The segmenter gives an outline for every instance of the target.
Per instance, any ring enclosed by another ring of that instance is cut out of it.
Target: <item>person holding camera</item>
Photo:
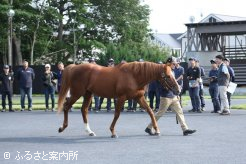
[[[45,71],[42,77],[44,87],[45,87],[44,91],[45,97],[45,103],[46,107],[45,111],[47,112],[49,109],[49,96],[51,97],[52,107],[52,112],[56,111],[55,108],[55,93],[56,81],[55,81],[57,78],[57,74],[55,72],[51,71],[51,66],[50,64],[46,64],[45,67]]]

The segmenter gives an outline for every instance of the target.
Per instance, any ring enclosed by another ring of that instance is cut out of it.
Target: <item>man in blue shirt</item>
[[[35,77],[35,74],[33,69],[28,66],[28,62],[27,60],[23,60],[23,67],[18,70],[17,73],[17,78],[19,82],[21,98],[21,111],[24,111],[25,109],[25,95],[27,95],[28,99],[28,111],[32,111],[32,84]]]
[[[218,67],[215,61],[216,60],[212,60],[210,61],[211,63],[211,67],[212,67],[210,71],[209,72],[209,91],[212,101],[214,110],[210,113],[218,113],[220,110],[219,94],[218,89],[218,82],[217,78],[218,76]]]
[[[176,63],[174,70],[175,78],[177,81],[177,82],[181,88],[181,92],[179,96],[180,102],[181,108],[182,106],[182,99],[181,95],[182,97],[183,82],[184,69],[181,65],[180,67],[180,59],[177,58]]]

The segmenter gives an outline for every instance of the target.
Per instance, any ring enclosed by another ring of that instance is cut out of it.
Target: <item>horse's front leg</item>
[[[154,114],[152,110],[147,103],[143,95],[142,97],[141,97],[137,100],[141,107],[145,109],[149,115],[151,119],[154,130],[155,128],[155,133],[156,135],[160,135],[160,131],[158,127],[157,122],[155,118]]]
[[[116,133],[115,132],[115,125],[120,115],[120,113],[126,99],[123,97],[119,98],[118,97],[116,104],[115,112],[114,114],[114,118],[111,124],[110,128],[111,134],[112,132],[111,138],[116,138],[118,137]]]
[[[92,94],[88,93],[86,93],[86,95],[84,97],[83,106],[82,104],[81,110],[83,119],[85,126],[85,130],[89,135],[90,136],[96,136],[96,135],[90,128],[88,121],[88,116],[87,118],[88,114],[88,109],[91,103],[92,99]]]

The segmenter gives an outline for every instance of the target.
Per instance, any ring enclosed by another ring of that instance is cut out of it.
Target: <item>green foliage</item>
[[[150,31],[148,28],[150,11],[148,5],[141,5],[139,0],[50,0],[45,1],[41,0],[15,0],[12,7],[9,5],[7,0],[0,0],[0,36],[0,47],[6,43],[7,39],[7,24],[8,20],[6,13],[10,7],[15,10],[15,14],[13,21],[14,36],[21,40],[21,52],[23,58],[30,59],[32,44],[34,41],[34,63],[39,64],[46,62],[55,63],[59,61],[66,63],[73,62],[68,60],[70,59],[81,50],[83,51],[83,58],[92,56],[99,57],[99,64],[106,64],[109,58],[114,58],[118,64],[122,59],[129,61],[135,61],[141,58],[145,60],[156,62],[165,60],[169,50],[158,47],[149,43]],[[3,51],[0,48],[0,53]]]

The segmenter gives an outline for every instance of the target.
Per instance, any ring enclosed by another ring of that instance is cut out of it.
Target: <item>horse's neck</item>
[[[136,77],[140,77],[142,78],[137,78],[137,80],[136,80],[139,85],[140,86],[142,87],[147,85],[148,84],[153,81],[158,80],[158,79],[161,75],[162,71],[161,73],[161,68],[158,67],[157,69],[153,69],[152,71],[147,73],[145,72],[141,72],[141,75],[135,75]]]

